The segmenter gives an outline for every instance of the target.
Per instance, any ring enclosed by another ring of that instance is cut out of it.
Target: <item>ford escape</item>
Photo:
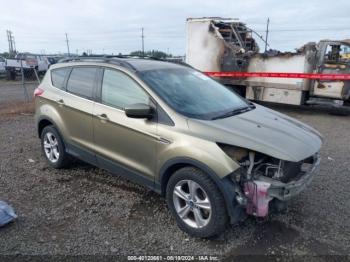
[[[317,172],[320,160],[318,153],[322,143],[322,137],[316,130],[294,119],[246,100],[227,88],[201,73],[187,66],[148,59],[102,57],[96,58],[73,58],[51,66],[40,85],[34,92],[36,109],[35,118],[44,156],[50,165],[55,168],[67,167],[71,158],[75,157],[146,186],[165,197],[170,211],[181,229],[194,236],[207,237],[220,234],[228,223],[235,223],[247,215],[266,217],[273,206],[280,206],[303,190]]]

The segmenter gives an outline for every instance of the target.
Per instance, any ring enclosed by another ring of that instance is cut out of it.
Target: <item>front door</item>
[[[125,175],[129,178],[137,181],[152,187],[154,181],[155,163],[156,165],[155,155],[157,140],[156,132],[157,123],[151,120],[130,118],[126,116],[124,110],[126,106],[137,103],[150,103],[150,97],[146,92],[132,77],[121,71],[109,68],[105,68],[103,73],[101,86],[100,99],[100,103],[95,104],[93,112],[94,140],[98,163],[103,167],[108,169],[113,172],[121,175]]]

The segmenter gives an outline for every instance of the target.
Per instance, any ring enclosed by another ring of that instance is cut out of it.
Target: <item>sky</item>
[[[237,18],[264,36],[268,17],[270,21],[269,43],[271,48],[283,51],[292,51],[308,42],[323,39],[343,39],[350,38],[350,0],[331,1],[327,0],[310,0],[306,1],[298,0],[289,1],[267,0],[181,0],[168,1],[164,0],[36,0],[0,0],[0,53],[8,50],[6,30],[11,30],[14,36],[17,50],[21,52],[46,53],[63,53],[68,52],[64,33],[68,35],[70,51],[81,53],[90,49],[94,53],[116,54],[120,53],[127,54],[132,51],[141,49],[141,28],[144,28],[145,50],[159,50],[177,55],[185,55],[185,22],[188,17],[209,17],[217,16],[222,17]],[[264,47],[262,42],[258,42],[262,50]]]

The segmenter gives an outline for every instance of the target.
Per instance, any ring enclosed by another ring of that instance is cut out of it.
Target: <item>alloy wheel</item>
[[[175,186],[173,190],[173,200],[176,212],[181,219],[189,226],[195,228],[202,228],[206,226],[209,222],[211,217],[212,211],[211,203],[207,194],[203,188],[199,184],[192,180],[180,180]]]
[[[59,159],[60,154],[59,149],[58,143],[57,139],[53,133],[49,132],[47,132],[44,137],[43,145],[44,147],[45,154],[49,161],[53,163],[57,162]]]

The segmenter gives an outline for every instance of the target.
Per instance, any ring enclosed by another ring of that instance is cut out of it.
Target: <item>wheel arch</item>
[[[159,179],[160,185],[160,194],[165,197],[167,184],[172,174],[179,169],[187,166],[191,166],[199,169],[208,175],[213,181],[217,186],[219,190],[222,194],[224,198],[228,214],[232,223],[236,223],[239,219],[239,214],[242,212],[238,212],[237,207],[239,207],[236,202],[235,197],[236,196],[235,189],[235,185],[231,179],[229,175],[223,178],[221,178],[209,167],[206,164],[194,159],[182,157],[178,157],[167,161],[163,166],[160,171]]]
[[[39,139],[41,136],[41,134],[43,130],[46,126],[52,125],[56,129],[60,136],[61,136],[61,133],[58,127],[55,123],[50,117],[46,116],[43,116],[39,118],[37,122],[37,132]]]

